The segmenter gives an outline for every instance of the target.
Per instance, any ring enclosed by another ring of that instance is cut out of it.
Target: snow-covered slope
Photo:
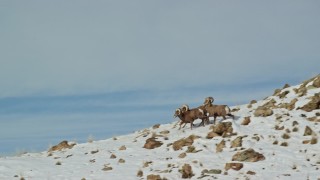
[[[196,179],[320,179],[320,146],[318,140],[320,133],[320,112],[319,105],[320,89],[317,83],[320,81],[320,77],[318,76],[297,86],[287,87],[275,91],[274,95],[259,101],[253,101],[248,104],[231,107],[236,118],[221,121],[216,125],[211,124],[204,127],[196,127],[191,130],[189,125],[179,131],[178,120],[170,124],[157,125],[131,134],[88,143],[71,145],[65,142],[60,144],[69,147],[59,150],[58,145],[47,152],[37,153],[28,153],[20,156],[0,158],[0,179],[114,179],[180,179],[184,177]],[[250,119],[250,123],[246,125],[243,124],[244,119]]]

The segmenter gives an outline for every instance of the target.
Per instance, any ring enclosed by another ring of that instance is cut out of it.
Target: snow
[[[147,179],[147,175],[154,174],[167,179],[181,179],[182,175],[179,171],[184,164],[190,164],[194,175],[191,179],[300,179],[320,179],[320,173],[320,144],[302,144],[303,141],[319,137],[320,131],[319,123],[307,120],[308,117],[314,117],[316,113],[320,113],[319,109],[308,112],[296,109],[308,103],[313,95],[320,92],[320,88],[310,89],[305,96],[298,97],[293,89],[301,86],[297,85],[281,90],[289,92],[284,99],[277,96],[271,96],[254,104],[249,109],[247,104],[231,107],[231,109],[240,108],[238,112],[233,112],[236,120],[228,119],[222,122],[232,122],[233,131],[238,134],[230,137],[215,137],[211,139],[206,138],[211,125],[196,127],[191,130],[189,125],[179,130],[178,121],[168,124],[163,124],[158,128],[151,127],[134,133],[89,143],[77,144],[72,148],[59,151],[35,153],[28,153],[11,157],[0,157],[0,179],[17,179],[21,178],[28,179],[109,179]],[[251,148],[265,156],[265,160],[254,162],[243,162],[243,168],[238,171],[231,169],[227,171],[224,168],[226,163],[232,162],[233,154]],[[254,110],[272,99],[276,101],[276,105],[283,103],[288,103],[295,98],[299,99],[293,111],[282,108],[273,108],[273,115],[265,117],[253,117]],[[195,135],[200,137],[194,140],[193,145],[197,151],[196,153],[189,153],[183,158],[178,157],[181,153],[186,152],[187,146],[176,152],[172,147],[172,143],[182,138],[186,138],[191,135]],[[153,136],[164,145],[154,149],[144,149],[145,140]],[[243,137],[242,147],[236,148],[230,148],[230,142],[239,136]],[[201,174],[204,169],[220,169],[222,174]],[[216,145],[224,139],[227,143],[222,152],[216,152]],[[311,136],[303,136],[306,125],[312,128],[315,134]],[[242,120],[248,115],[251,119],[251,123],[247,126],[241,125]],[[143,176],[137,178],[137,174],[141,169]],[[285,127],[281,130],[275,129],[276,125]],[[289,135],[289,140],[282,137],[285,133]],[[289,146],[280,146],[282,142],[287,142]],[[101,169],[105,167],[113,167],[107,171]],[[121,146],[126,146],[126,150],[119,150]],[[254,175],[247,174],[248,171],[254,171]],[[298,125],[292,126],[294,121],[298,121]],[[115,159],[109,158],[112,154],[116,155]],[[298,127],[298,131],[293,131],[294,127]],[[160,133],[169,130],[168,134]],[[120,158],[126,162],[119,162]],[[307,116],[302,118],[301,113]],[[199,120],[194,124],[200,124]],[[279,143],[274,144],[275,140]]]

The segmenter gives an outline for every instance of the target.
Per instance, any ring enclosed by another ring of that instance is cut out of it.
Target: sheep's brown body
[[[218,116],[222,116],[224,120],[225,118],[226,120],[226,116],[229,116],[233,118],[234,120],[234,115],[231,114],[231,110],[230,110],[229,106],[225,105],[214,105],[210,103],[209,104],[205,104],[199,107],[201,109],[205,110],[207,114],[207,119],[205,120],[208,124],[209,122],[209,117],[214,117],[214,125],[216,121],[216,119]]]
[[[176,110],[175,113],[174,117],[179,117],[180,119],[181,120],[179,129],[181,129],[182,124],[186,124],[183,126],[184,128],[187,123],[190,123],[192,130],[193,123],[196,119],[200,119],[204,122],[204,121],[206,118],[206,116],[203,110],[195,108],[195,109],[186,110],[186,111],[179,108],[179,109]],[[204,123],[202,124],[204,125]]]

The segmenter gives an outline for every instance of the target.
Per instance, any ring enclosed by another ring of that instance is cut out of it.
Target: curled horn
[[[181,114],[181,108],[180,110],[179,108],[175,110],[174,118]]]
[[[212,97],[207,97],[209,98],[211,103],[215,102],[214,101],[214,98]]]
[[[206,99],[205,97],[204,105],[209,104],[210,101],[211,103],[211,99],[209,99],[213,97],[207,97]]]
[[[183,104],[181,108],[184,112],[189,110],[189,106],[187,104],[184,104],[184,106]]]

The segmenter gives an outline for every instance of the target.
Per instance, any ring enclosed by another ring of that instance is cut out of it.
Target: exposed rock
[[[308,121],[315,122],[320,122],[320,118],[315,116],[313,117],[307,118]]]
[[[160,124],[157,124],[153,126],[153,129],[158,129],[160,126]]]
[[[252,100],[251,99],[250,104],[254,104],[258,102],[256,100]]]
[[[147,180],[162,180],[160,176],[161,175],[157,175],[151,174],[147,176]]]
[[[219,169],[212,169],[207,172],[209,174],[220,174],[223,172]]]
[[[286,133],[285,132],[282,136],[283,139],[289,139],[290,137],[290,135]]]
[[[253,175],[257,174],[256,173],[252,171],[249,171],[245,174]]]
[[[278,95],[280,99],[281,99],[285,98],[288,93],[289,95],[289,91],[285,91],[283,92]]]
[[[188,146],[186,153],[196,153],[197,151],[195,147],[191,145],[192,146]]]
[[[182,153],[177,157],[182,158],[184,158],[188,155],[185,153],[186,152]]]
[[[149,166],[151,163],[152,165],[152,161],[148,161],[143,163],[143,168],[145,168]]]
[[[111,154],[110,159],[115,159],[116,157],[116,155],[115,154]]]
[[[309,144],[310,142],[310,140],[305,140],[301,143],[305,144]]]
[[[99,152],[99,150],[95,150],[90,152],[92,153],[90,154],[95,154]]]
[[[275,130],[283,130],[284,128],[284,126],[282,126],[276,125],[275,128]]]
[[[143,171],[141,170],[140,169],[137,173],[137,177],[143,177]]]
[[[302,136],[306,136],[313,135],[314,134],[313,130],[308,126],[305,127],[304,135]]]
[[[156,138],[152,137],[153,138],[149,138],[147,139],[145,144],[144,144],[143,148],[148,149],[152,149],[160,147],[163,143],[161,141],[157,141]]]
[[[198,138],[198,137],[194,135],[191,135],[187,138],[183,138],[179,140],[174,142],[172,146],[175,151],[182,149],[182,147],[187,146],[191,146],[193,144],[194,140]]]
[[[240,110],[240,108],[234,108],[230,111],[232,112],[236,112]]]
[[[211,139],[220,135],[212,131],[208,133],[206,137],[207,139]]]
[[[223,148],[227,147],[225,145],[225,141],[224,140],[220,140],[222,141],[218,144],[217,144],[216,148],[216,152],[222,152],[223,150]]]
[[[124,145],[120,147],[119,150],[126,150],[126,146]]]
[[[232,158],[232,161],[239,161],[252,162],[261,161],[265,159],[265,157],[261,154],[257,152],[250,148],[251,149],[248,149],[244,151],[236,153]]]
[[[246,117],[245,117],[241,124],[242,125],[247,125],[251,122],[250,117],[250,116]]]
[[[160,134],[165,135],[169,134],[171,132],[167,130],[163,130],[165,131],[161,131]]]
[[[300,97],[305,96],[307,92],[307,88],[303,86],[301,87],[297,90],[297,95]]]
[[[279,93],[280,95],[281,89],[275,89],[273,95],[273,96],[277,96]]]
[[[318,141],[316,136],[312,137],[312,138],[310,142],[310,144],[317,144]]]
[[[290,87],[290,85],[289,84],[285,84],[283,88],[281,89],[284,89]]]
[[[105,171],[109,171],[113,169],[111,166],[105,164],[103,169],[101,170]]]
[[[320,109],[320,93],[316,93],[312,98],[311,101],[310,101],[305,105],[302,107],[297,109],[301,109],[307,112],[310,112],[316,109]]]
[[[295,103],[299,100],[296,98],[290,101],[292,102],[289,103],[283,103],[279,105],[279,108],[284,108],[289,110],[293,110],[295,107]]]
[[[227,172],[230,168],[231,169],[238,171],[243,168],[243,164],[241,163],[226,163],[225,165],[225,169]]]
[[[231,148],[240,147],[242,147],[242,138],[244,137],[241,136],[239,136],[231,142]]]
[[[316,76],[314,80],[312,85],[317,88],[320,88],[320,75],[319,75],[317,76]]]
[[[251,138],[257,141],[261,140],[260,139],[260,137],[256,134]]]
[[[209,172],[209,170],[207,169],[205,169],[201,171],[201,174],[205,174]]]
[[[211,131],[221,136],[224,134],[228,134],[226,133],[232,134],[233,132],[232,123],[230,122],[224,122],[220,123],[214,126],[212,126],[209,128],[213,130]]]
[[[183,179],[192,178],[190,177],[194,176],[192,169],[192,167],[188,164],[184,164],[181,170],[179,171],[182,173],[182,177]]]
[[[259,107],[258,107],[254,113],[254,116],[257,117],[261,116],[264,117],[269,116],[273,114],[273,112],[270,108],[261,106]]]
[[[298,132],[299,130],[299,128],[297,127],[295,127],[291,130],[294,132]]]
[[[51,147],[48,151],[48,152],[57,151],[61,151],[63,149],[69,149],[73,148],[74,145],[77,145],[75,143],[69,144],[68,141],[63,141],[61,142],[57,145]]]
[[[276,108],[276,105],[275,107],[276,101],[273,99],[272,99],[263,105],[262,106],[262,107],[269,108]]]

